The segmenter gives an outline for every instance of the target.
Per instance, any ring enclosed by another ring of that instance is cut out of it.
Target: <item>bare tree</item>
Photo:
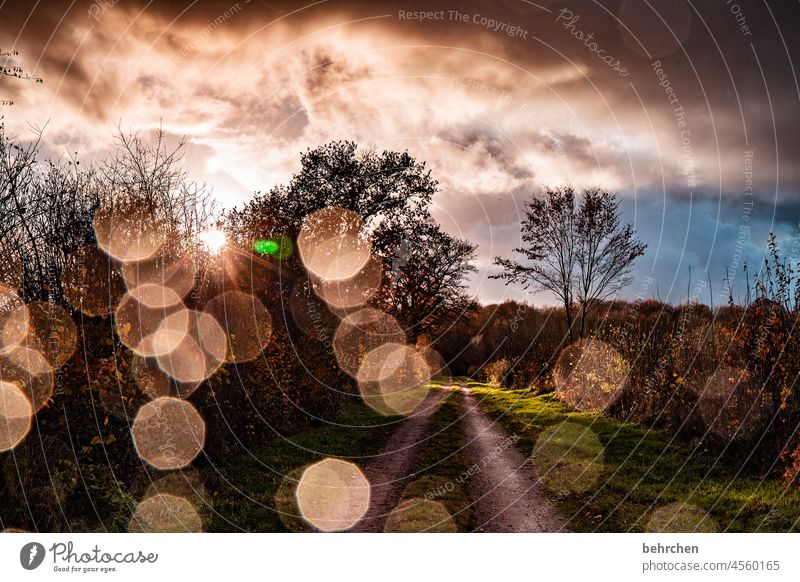
[[[39,162],[35,178],[24,195],[24,212],[19,212],[18,220],[24,227],[25,245],[18,247],[21,251],[18,255],[23,267],[24,283],[21,287],[26,298],[62,300],[60,278],[69,256],[93,240],[92,217],[100,199],[93,170],[89,167],[82,167],[77,160],[49,159]]]
[[[93,219],[97,210],[108,205],[138,204],[154,209],[152,216],[162,222],[179,244],[178,249],[187,248],[197,232],[209,224],[215,212],[211,193],[205,186],[190,182],[179,164],[183,142],[171,149],[166,147],[163,133],[158,130],[153,144],[134,134],[118,134],[116,151],[98,167],[82,164],[75,158],[44,158],[40,148],[40,132],[29,144],[10,138],[0,131],[0,282],[18,289],[27,300],[44,299],[63,301],[62,273],[71,256],[85,246],[95,243]]]
[[[160,209],[189,245],[199,232],[206,227],[217,217],[218,212],[212,191],[204,184],[191,181],[186,171],[181,165],[186,141],[180,138],[174,146],[168,146],[166,136],[161,128],[156,129],[149,140],[137,133],[125,132],[119,126],[115,140],[116,149],[113,154],[101,164],[98,173],[106,191],[113,196],[126,196],[134,195],[139,203],[151,204]]]
[[[591,189],[584,192],[575,222],[576,230],[576,256],[578,268],[576,297],[581,309],[580,338],[585,336],[587,318],[592,308],[599,302],[615,295],[632,281],[631,271],[633,263],[639,256],[643,255],[648,245],[638,240],[630,223],[622,224],[618,200],[615,195],[600,189]]]
[[[644,253],[647,245],[637,240],[631,224],[621,224],[619,202],[614,195],[599,189],[585,190],[578,207],[572,187],[563,187],[558,189],[546,189],[543,196],[533,196],[526,205],[526,212],[521,227],[524,246],[514,250],[524,256],[524,262],[498,257],[494,261],[504,271],[491,277],[522,285],[526,289],[551,292],[563,303],[570,342],[573,338],[574,302],[578,304],[580,311],[580,324],[579,337],[585,337],[587,316],[597,303],[614,295],[630,283],[632,262]]]
[[[524,257],[524,262],[502,257],[495,258],[495,264],[502,268],[502,272],[490,278],[505,280],[507,284],[520,284],[525,290],[549,291],[558,298],[564,307],[569,339],[573,340],[573,286],[576,263],[577,234],[574,190],[570,186],[556,189],[546,189],[542,196],[532,196],[525,206],[525,214],[521,225],[523,246],[513,250]]]
[[[4,64],[0,66],[0,76],[6,76],[13,77],[25,80],[30,80],[40,84],[44,81],[40,78],[29,74],[21,67],[13,65]],[[0,48],[0,57],[6,58],[11,57],[15,57],[19,55],[18,51],[7,51]]]
[[[23,279],[23,267],[42,271],[43,261],[34,231],[33,223],[42,211],[39,207],[42,200],[35,187],[41,179],[41,167],[37,160],[41,135],[37,135],[34,141],[26,145],[6,137],[4,131],[0,130],[0,249],[3,253],[2,260],[2,281],[20,287]],[[28,260],[21,260],[24,255]]]

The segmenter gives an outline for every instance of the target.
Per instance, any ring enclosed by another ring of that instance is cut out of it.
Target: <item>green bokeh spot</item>
[[[293,244],[290,238],[286,236],[280,236],[273,239],[265,239],[259,240],[254,243],[253,248],[257,253],[271,255],[279,259],[284,259],[290,256],[293,251]]]
[[[254,250],[259,253],[264,254],[273,254],[278,251],[279,245],[276,241],[272,240],[259,240],[254,243]]]

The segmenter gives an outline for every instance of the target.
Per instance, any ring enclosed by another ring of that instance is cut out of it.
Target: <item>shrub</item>
[[[511,368],[511,362],[505,358],[500,358],[495,360],[494,360],[482,368],[480,372],[480,376],[482,380],[495,386],[505,385],[507,376]]]

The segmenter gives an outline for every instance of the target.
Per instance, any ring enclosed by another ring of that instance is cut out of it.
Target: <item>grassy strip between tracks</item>
[[[460,532],[470,531],[473,518],[467,490],[467,477],[463,472],[470,465],[463,448],[464,440],[458,399],[452,390],[444,399],[439,408],[432,416],[426,438],[419,446],[415,464],[415,477],[406,488],[400,508],[404,509],[400,519],[390,520],[387,529],[391,531]]]

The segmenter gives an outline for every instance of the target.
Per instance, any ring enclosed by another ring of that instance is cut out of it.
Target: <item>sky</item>
[[[207,182],[224,208],[243,205],[254,193],[288,181],[299,168],[300,153],[330,140],[351,139],[364,148],[405,150],[428,165],[440,186],[432,211],[448,232],[479,245],[471,291],[485,304],[514,298],[542,305],[553,300],[492,280],[494,256],[511,256],[519,243],[524,200],[546,187],[605,188],[619,195],[624,215],[648,246],[623,297],[685,302],[687,297],[709,303],[709,279],[717,305],[724,300],[726,271],[730,273],[736,298],[744,294],[743,264],[758,265],[769,232],[773,230],[792,261],[800,251],[800,91],[795,65],[800,57],[798,1],[676,0],[433,2],[271,2],[259,0],[167,1],[120,0],[0,2],[0,48],[20,53],[3,60],[43,79],[42,85],[0,77],[0,99],[15,102],[2,107],[7,133],[29,140],[32,127],[45,128],[44,143],[48,153],[98,160],[110,151],[116,127],[148,133],[161,125],[171,139],[187,139],[185,163],[192,179]]]

